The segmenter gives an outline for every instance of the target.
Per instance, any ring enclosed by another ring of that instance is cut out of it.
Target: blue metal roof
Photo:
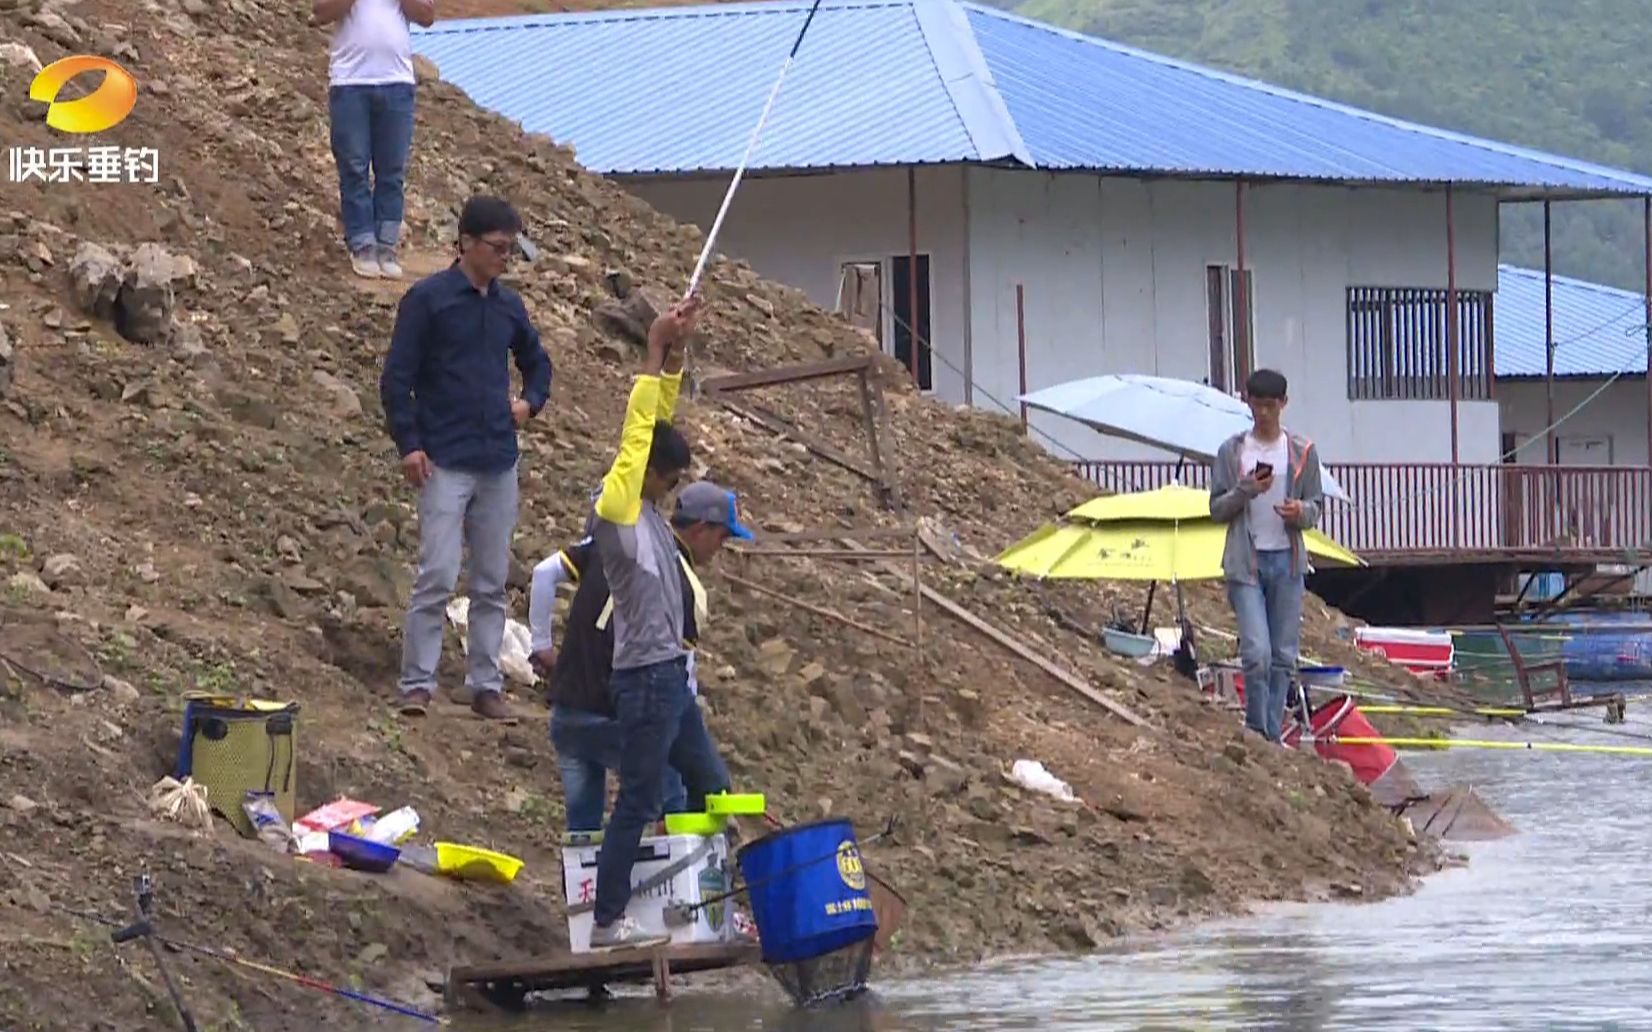
[[[958,162],[1147,175],[1238,176],[1357,183],[1453,183],[1501,188],[1510,195],[1652,194],[1652,178],[1401,121],[1066,31],[964,0],[825,0],[788,74],[750,168],[777,171]],[[574,147],[582,165],[604,174],[727,172],[735,168],[809,6],[807,0],[764,2],[447,21],[415,32],[414,48],[478,103]]]
[[[1621,373],[1645,374],[1647,365],[1645,297],[1641,294],[1576,279],[1553,276],[1555,375],[1566,377],[1601,377]],[[1501,264],[1493,317],[1495,374],[1498,378],[1545,377],[1545,295],[1544,272]]]

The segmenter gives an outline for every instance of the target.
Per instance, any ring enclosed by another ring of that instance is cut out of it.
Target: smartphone
[[[1258,462],[1253,471],[1253,475],[1258,481],[1270,478],[1273,472],[1273,468],[1270,463]]]

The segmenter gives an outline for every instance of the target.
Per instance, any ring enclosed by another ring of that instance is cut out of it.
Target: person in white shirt
[[[397,256],[404,205],[404,182],[414,123],[415,74],[413,69],[410,24],[428,27],[435,21],[435,0],[312,0],[313,15],[319,24],[334,24],[330,48],[329,103],[332,148],[338,170],[342,225],[354,272],[365,277],[401,278],[402,272]]]
[[[1245,392],[1254,426],[1229,438],[1220,446],[1212,470],[1209,508],[1213,519],[1228,526],[1222,561],[1223,574],[1239,633],[1245,692],[1246,726],[1273,742],[1281,741],[1285,701],[1297,672],[1301,617],[1308,561],[1302,532],[1317,526],[1323,503],[1322,470],[1314,443],[1285,429],[1281,422],[1289,384],[1277,370],[1258,369],[1247,378]]]

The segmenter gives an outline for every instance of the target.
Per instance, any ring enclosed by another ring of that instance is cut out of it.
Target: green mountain
[[[1410,120],[1644,173],[1652,173],[1652,17],[1638,0],[1026,0],[999,2],[1021,14],[1140,48]],[[1632,289],[1644,289],[1642,211],[1640,201],[1587,201],[1553,205],[1554,271]],[[1534,267],[1543,266],[1541,204],[1504,205],[1502,259]]]

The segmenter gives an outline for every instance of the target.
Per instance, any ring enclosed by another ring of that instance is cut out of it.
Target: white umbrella
[[[1179,379],[1132,374],[1110,374],[1066,382],[1018,396],[1018,400],[1032,407],[1079,421],[1101,432],[1163,449],[1190,459],[1212,462],[1220,445],[1233,435],[1248,429],[1254,422],[1248,406],[1239,399],[1206,385]],[[1352,500],[1328,470],[1322,467],[1324,492],[1329,496],[1346,501]]]

